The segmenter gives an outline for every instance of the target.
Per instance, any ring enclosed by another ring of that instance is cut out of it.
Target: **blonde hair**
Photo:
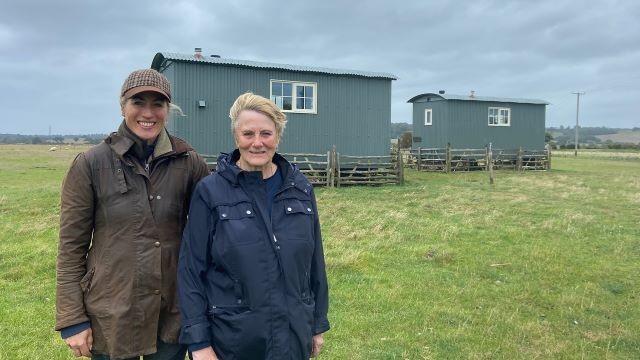
[[[250,110],[259,112],[267,116],[274,122],[276,130],[277,140],[281,139],[287,122],[285,114],[277,107],[275,103],[268,99],[250,92],[248,92],[239,96],[235,101],[229,111],[229,116],[231,120],[231,129],[235,137],[235,130],[237,126],[238,117],[241,112],[245,110]]]

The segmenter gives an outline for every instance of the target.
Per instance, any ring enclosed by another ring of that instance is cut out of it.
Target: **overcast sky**
[[[575,125],[576,96],[571,92],[586,91],[581,99],[580,120],[583,126],[633,127],[640,126],[637,108],[640,101],[640,1],[588,1],[381,1],[170,1],[10,0],[0,5],[0,105],[3,111],[0,123],[0,133],[47,134],[51,125],[53,134],[104,133],[114,130],[121,120],[118,98],[121,84],[131,70],[149,67],[156,52],[193,53],[193,47],[202,47],[204,55],[219,54],[226,58],[393,73],[399,78],[392,85],[392,122],[411,122],[411,105],[405,101],[417,94],[443,89],[452,94],[468,94],[471,89],[479,96],[489,96],[544,99],[552,104],[547,107],[547,126]]]

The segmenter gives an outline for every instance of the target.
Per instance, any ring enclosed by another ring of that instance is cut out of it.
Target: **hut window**
[[[510,126],[510,108],[488,107],[488,126]]]
[[[315,83],[289,81],[285,80],[271,80],[271,93],[270,97],[273,102],[285,112],[310,113],[317,114],[317,84]]]
[[[425,109],[425,117],[424,124],[425,126],[432,125],[432,109]]]

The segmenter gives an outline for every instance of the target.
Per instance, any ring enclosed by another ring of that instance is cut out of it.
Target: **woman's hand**
[[[192,356],[193,360],[218,360],[218,358],[213,350],[211,346],[192,352]]]
[[[320,353],[324,344],[323,333],[313,336],[312,341],[312,351],[311,356],[313,357],[317,357]]]
[[[65,343],[68,345],[76,357],[80,357],[83,356],[87,357],[91,357],[91,352],[93,341],[92,332],[91,327],[77,334],[64,339]]]

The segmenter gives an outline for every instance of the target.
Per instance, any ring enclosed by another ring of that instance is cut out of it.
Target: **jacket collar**
[[[153,155],[154,159],[174,151],[173,147],[166,129],[163,129],[160,133],[157,140]]]
[[[236,149],[229,154],[225,153],[221,153],[217,160],[216,171],[218,173],[224,178],[235,186],[237,186],[243,177],[251,176],[252,173],[241,169],[235,164],[240,157],[239,149]],[[295,177],[296,171],[296,167],[278,153],[275,153],[272,160],[278,167],[283,177],[284,184],[295,185],[296,181]]]

